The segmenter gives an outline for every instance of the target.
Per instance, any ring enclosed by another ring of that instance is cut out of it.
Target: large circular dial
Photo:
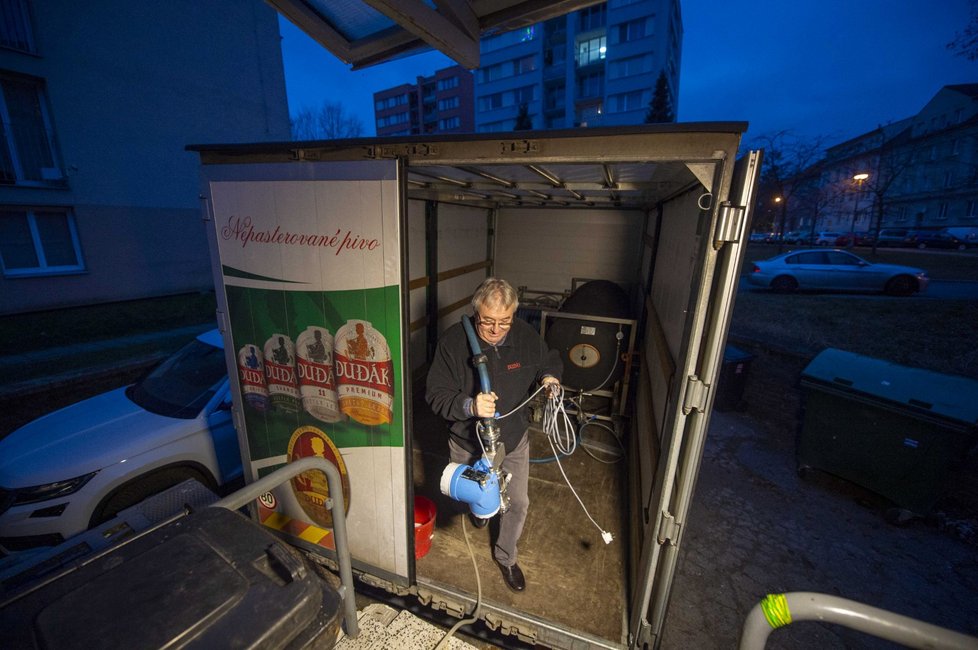
[[[580,343],[570,348],[569,355],[570,361],[577,366],[583,368],[590,368],[596,365],[600,360],[600,352],[594,347],[588,344]]]

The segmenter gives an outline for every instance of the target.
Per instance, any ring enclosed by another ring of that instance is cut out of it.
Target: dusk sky
[[[835,144],[884,124],[914,115],[944,85],[978,83],[978,64],[945,48],[969,20],[969,0],[823,0],[724,2],[713,0],[681,0],[684,32],[678,114],[678,121],[749,121],[746,139],[787,129],[804,138],[824,137],[827,145]],[[374,135],[372,93],[382,89],[416,80],[454,62],[433,51],[355,72],[283,18],[281,21],[287,90],[291,113],[339,100],[364,123],[365,135]]]

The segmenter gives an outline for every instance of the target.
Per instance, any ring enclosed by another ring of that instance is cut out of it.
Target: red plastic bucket
[[[415,495],[414,516],[415,554],[415,559],[421,559],[429,552],[434,532],[434,525],[437,513],[435,504],[425,496]]]

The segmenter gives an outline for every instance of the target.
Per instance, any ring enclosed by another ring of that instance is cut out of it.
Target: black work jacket
[[[477,418],[469,416],[465,410],[465,401],[481,391],[478,372],[472,361],[473,354],[461,322],[446,330],[439,341],[433,362],[427,376],[426,401],[435,413],[449,422],[452,438],[471,453],[482,454],[476,431]],[[497,412],[505,415],[526,399],[537,387],[541,379],[548,375],[561,379],[562,364],[558,350],[549,350],[541,335],[525,321],[514,318],[512,327],[503,341],[493,347],[480,339],[483,354],[487,357],[487,366],[491,390],[497,394]],[[508,450],[513,450],[525,434],[528,424],[528,406],[523,406],[519,411],[498,421],[501,437]]]

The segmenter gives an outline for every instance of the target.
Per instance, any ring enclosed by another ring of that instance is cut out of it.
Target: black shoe
[[[489,518],[481,518],[476,516],[470,512],[468,515],[471,525],[477,529],[481,529],[487,526],[489,522]]]
[[[505,582],[510,590],[518,593],[524,591],[526,587],[525,578],[523,573],[518,564],[513,565],[508,567],[503,565],[496,561],[498,567],[499,567]]]

